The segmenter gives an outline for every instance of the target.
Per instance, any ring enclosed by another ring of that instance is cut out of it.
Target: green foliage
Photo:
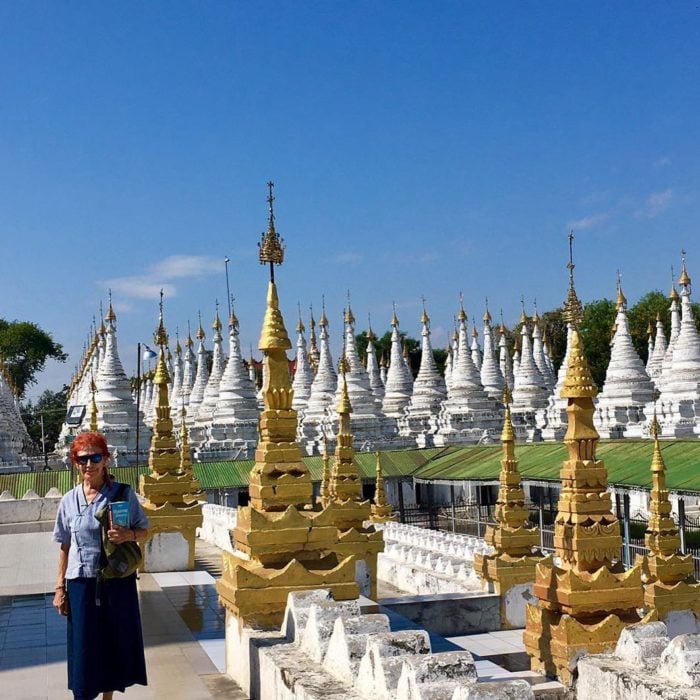
[[[416,377],[420,364],[421,349],[419,341],[409,336],[404,333],[400,333],[402,347],[407,347],[413,376]],[[391,332],[386,332],[384,335],[374,341],[375,351],[379,361],[384,356],[388,364],[391,351]],[[363,333],[355,336],[358,352],[361,358],[366,358],[367,347],[368,341],[366,335]],[[443,350],[432,350],[439,368],[444,368],[447,353]]]
[[[652,323],[654,334],[656,333],[656,319],[658,314],[663,323],[666,336],[670,336],[670,328],[669,299],[661,292],[657,290],[646,294],[628,310],[628,317],[630,332],[634,346],[644,362],[648,360],[648,337],[647,333],[649,321]]]
[[[61,431],[61,427],[66,415],[68,386],[64,386],[62,390],[55,392],[46,389],[34,403],[30,400],[23,402],[20,406],[21,415],[32,440],[41,452],[41,417],[43,417],[47,453],[52,451]]]
[[[600,389],[603,385],[610,357],[612,332],[616,314],[615,303],[607,298],[589,303],[585,306],[583,317],[580,327],[581,336],[591,372],[594,380]]]
[[[7,321],[0,318],[0,352],[18,396],[23,396],[28,386],[36,383],[36,375],[43,370],[47,359],[51,358],[63,363],[68,358],[61,345],[55,342],[50,334],[41,329],[37,324],[21,321]]]

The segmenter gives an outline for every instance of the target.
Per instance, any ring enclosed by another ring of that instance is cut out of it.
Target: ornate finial
[[[466,321],[467,317],[466,313],[464,309],[464,303],[463,305],[464,298],[461,290],[459,294],[460,302],[460,309],[457,315],[457,319],[459,322]]]
[[[100,316],[101,322],[99,327],[98,332],[100,336],[104,337],[106,330],[104,323],[104,319],[103,304],[101,299],[100,302],[100,306],[99,304],[100,312]]]
[[[305,327],[302,320],[301,309],[300,302],[297,303],[298,311],[298,323],[296,329],[299,334],[303,333],[305,331]]]
[[[187,324],[188,326],[188,332],[186,342],[186,346],[190,349],[193,345],[193,341],[191,335],[190,321],[188,320]]]
[[[117,318],[113,308],[112,301],[112,293],[111,288],[108,291],[109,303],[108,307],[108,311],[105,317],[105,320],[111,323],[115,322]]]
[[[328,325],[328,320],[326,315],[325,304],[325,295],[322,295],[322,313],[319,322],[319,326],[323,327],[327,327]]]
[[[627,305],[627,300],[622,290],[621,281],[622,283],[622,275],[619,269],[617,271],[617,286],[616,307],[617,311],[621,310],[626,309]]]
[[[420,319],[422,324],[428,328],[430,324],[430,319],[427,313],[426,308],[426,301],[425,296],[421,296],[422,306],[423,311]]]
[[[500,310],[500,321],[499,332],[504,335],[507,331],[504,321],[504,317],[502,307]]]
[[[672,264],[671,269],[671,280],[672,284],[670,293],[669,294],[669,299],[673,301],[678,301],[679,297],[678,293],[675,287],[675,274],[674,267]]]
[[[397,328],[399,324],[399,321],[396,312],[396,305],[394,301],[392,301],[393,315],[392,314],[391,325],[392,327]]]
[[[239,322],[235,313],[234,305],[235,299],[233,295],[230,295],[230,314],[228,323],[230,328],[239,327]]]
[[[573,246],[574,234],[571,230],[568,237],[569,243],[569,263],[566,265],[569,270],[569,286],[566,300],[563,307],[563,319],[577,328],[583,317],[583,307],[576,294],[574,283],[574,278],[573,271],[575,266],[573,262]]]
[[[682,259],[682,267],[681,274],[678,281],[679,285],[685,289],[689,289],[691,284],[691,279],[687,273],[686,264],[686,251],[682,249],[681,253]]]
[[[159,324],[154,335],[154,342],[163,349],[168,344],[168,337],[164,326],[163,313],[163,289],[160,290],[159,313]]]
[[[522,326],[527,326],[528,319],[525,308],[525,300],[524,295],[521,295],[521,307],[522,311],[521,312],[520,323],[524,325]]]
[[[206,337],[204,330],[202,326],[201,315],[201,311],[198,310],[198,312],[199,326],[197,331],[196,336],[198,340],[203,341]]]
[[[213,322],[212,327],[215,332],[220,332],[222,328],[222,324],[219,315],[219,303],[217,298],[215,301],[215,318]]]
[[[534,300],[533,298],[533,303],[534,311],[532,319],[534,324],[539,324],[540,320],[540,318],[538,312],[537,302],[536,297]]]
[[[342,376],[342,382],[341,393],[337,409],[338,415],[345,414],[349,415],[352,411],[347,386],[347,373],[351,369],[344,350],[339,363],[339,371]]]
[[[371,324],[371,315],[372,314],[368,313],[368,328],[366,332],[366,337],[368,341],[372,341],[376,339],[376,337],[372,329]]]
[[[344,320],[346,324],[350,325],[354,325],[356,320],[351,309],[350,298],[350,291],[348,288],[347,293],[347,310],[344,314]]]
[[[658,443],[658,440],[660,432],[660,427],[657,416],[656,408],[654,408],[653,418],[650,427],[650,434],[654,440]]]
[[[180,327],[176,326],[176,340],[175,351],[176,355],[180,355],[182,351],[182,350],[179,339],[179,328]]]
[[[273,204],[274,200],[273,191],[274,183],[270,181],[267,183],[269,191],[268,199],[269,211],[268,229],[266,233],[262,234],[261,241],[258,245],[259,249],[259,260],[261,264],[270,264],[271,281],[274,282],[274,265],[282,265],[284,258],[284,244],[283,240],[275,230],[275,226]]]
[[[485,311],[483,316],[482,319],[485,323],[490,323],[492,320],[491,314],[490,314],[488,306],[488,297],[486,297],[485,300]]]
[[[472,334],[471,334],[473,338],[477,338],[479,334],[476,326],[475,319],[476,318],[472,317],[472,322],[473,326],[472,330]]]

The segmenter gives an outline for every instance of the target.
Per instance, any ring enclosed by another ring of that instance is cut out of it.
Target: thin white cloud
[[[155,264],[151,267],[150,272],[153,276],[167,280],[173,279],[195,277],[217,272],[223,273],[225,267],[224,258],[218,259],[206,256],[173,255]]]
[[[121,277],[105,280],[104,287],[112,289],[115,294],[123,298],[150,299],[158,299],[161,289],[169,298],[177,295],[177,289],[172,280],[201,277],[216,272],[223,272],[224,266],[223,258],[219,259],[208,256],[173,255],[166,258],[149,266],[145,272],[137,275]]]
[[[672,159],[667,156],[663,156],[654,161],[653,165],[655,168],[659,168],[669,166],[672,164]]]
[[[351,265],[358,264],[363,261],[364,257],[362,254],[355,252],[349,251],[339,253],[332,258],[332,261],[339,264],[349,264]]]
[[[573,232],[589,229],[608,220],[611,215],[607,212],[600,213],[583,217],[577,220],[569,221],[567,224],[567,228],[575,230]]]
[[[639,218],[655,218],[670,207],[674,199],[675,195],[672,188],[668,188],[663,191],[652,193],[648,196],[643,207],[634,214]]]

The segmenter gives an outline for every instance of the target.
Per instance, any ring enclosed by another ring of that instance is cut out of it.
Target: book
[[[130,505],[128,501],[118,501],[109,503],[110,517],[110,522],[112,527],[119,526],[130,528]]]

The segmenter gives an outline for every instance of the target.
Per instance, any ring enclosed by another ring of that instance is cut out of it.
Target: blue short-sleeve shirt
[[[94,514],[107,507],[108,499],[116,497],[120,484],[114,480],[111,485],[105,484],[92,502],[88,504],[81,484],[65,494],[60,503],[53,533],[53,540],[62,545],[70,543],[66,579],[72,579],[83,577],[96,577],[99,569],[101,550],[101,526]],[[149,528],[149,522],[132,488],[128,486],[124,495],[130,506],[130,524],[132,528]]]

